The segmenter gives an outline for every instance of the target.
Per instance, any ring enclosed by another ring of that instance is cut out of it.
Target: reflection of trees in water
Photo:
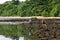
[[[24,36],[25,38],[25,40],[47,40],[51,39],[51,40],[55,39],[58,40],[60,37],[60,29],[59,25],[60,27],[59,22],[56,22],[60,20],[45,20],[46,22],[47,23],[43,24],[42,25],[41,20],[37,20],[33,19],[30,23],[31,24],[27,24],[13,25],[0,25],[0,34],[7,36],[8,36],[14,39],[19,40],[19,39],[20,36]],[[55,21],[55,22],[54,23],[54,21]],[[57,25],[57,23],[58,23],[58,24]]]
[[[9,37],[5,37],[4,35],[0,35],[0,40],[13,40]]]

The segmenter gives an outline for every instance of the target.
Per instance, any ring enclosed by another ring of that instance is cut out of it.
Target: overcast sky
[[[13,1],[11,0],[0,0],[0,4],[1,4],[7,1]],[[26,1],[24,0],[18,0],[21,1]]]

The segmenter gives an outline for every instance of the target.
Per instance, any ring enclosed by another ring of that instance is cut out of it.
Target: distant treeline
[[[60,0],[27,0],[24,2],[19,2],[19,0],[11,0],[13,1],[8,1],[3,4],[0,4],[0,16],[56,16],[54,17],[59,16],[60,16]]]

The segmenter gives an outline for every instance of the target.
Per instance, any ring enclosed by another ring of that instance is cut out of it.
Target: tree
[[[30,1],[29,0],[26,0],[25,2],[19,2],[19,0],[12,0],[12,2],[10,1],[4,3],[4,4],[1,4],[1,6],[0,6],[0,14],[1,16],[42,16],[43,11],[44,12],[45,9],[45,12],[47,12],[47,14],[45,14],[46,15],[49,14],[49,15],[54,15],[54,13],[52,14],[52,11],[55,8],[55,6],[57,6],[58,4],[60,4],[60,0],[30,0]],[[60,8],[59,9],[56,8],[58,12],[56,12],[56,16],[58,16],[59,13],[59,11],[58,11]],[[53,11],[54,12],[54,11]],[[58,13],[58,14],[57,14]]]
[[[44,10],[42,13],[42,17],[43,16],[47,17],[50,16],[50,14]]]
[[[19,4],[19,0],[12,0],[13,4]]]
[[[59,12],[58,13],[60,4],[56,5],[55,6],[52,10],[51,9],[50,16],[58,16]]]

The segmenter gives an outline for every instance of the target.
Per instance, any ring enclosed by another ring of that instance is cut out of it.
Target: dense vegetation
[[[3,4],[0,4],[0,16],[60,16],[60,0],[29,0],[31,1],[27,0],[24,2],[19,2],[19,0],[14,1],[16,0],[11,0],[13,1],[8,1]]]

